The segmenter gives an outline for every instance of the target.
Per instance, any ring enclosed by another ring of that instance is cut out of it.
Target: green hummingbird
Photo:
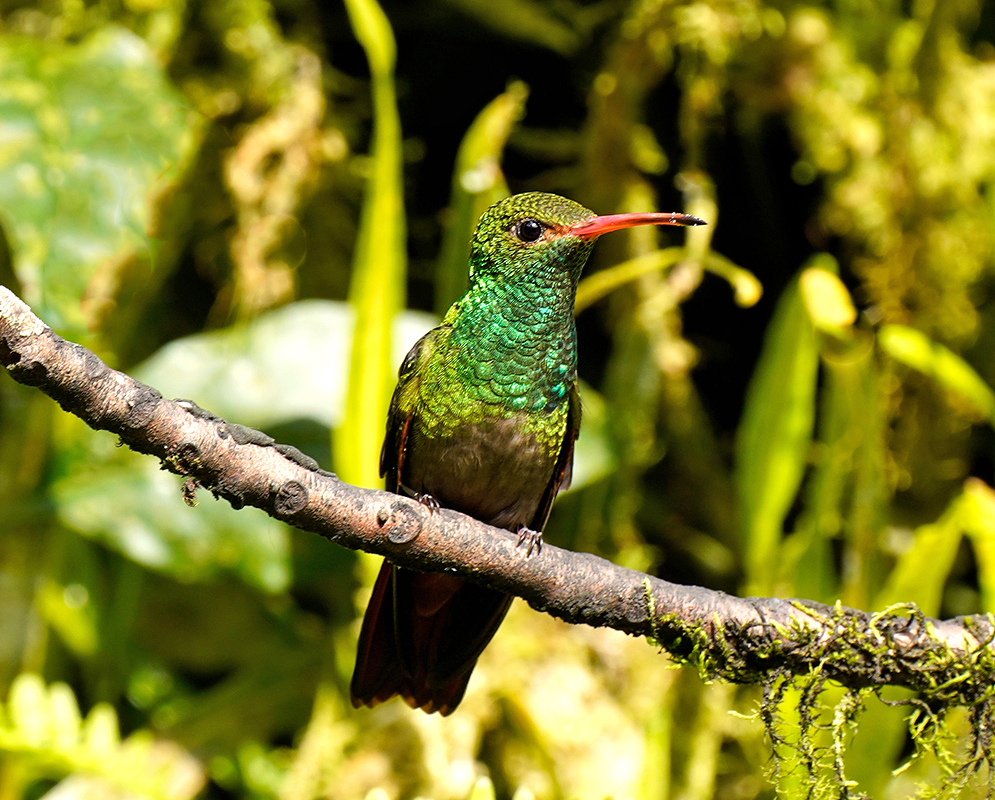
[[[606,232],[639,225],[702,225],[702,220],[680,213],[643,213],[597,216],[577,203],[552,194],[534,192],[511,196],[491,206],[482,214],[470,245],[468,290],[443,319],[411,348],[402,364],[389,411],[380,464],[387,490],[415,498],[431,508],[448,507],[517,534],[528,555],[541,548],[541,534],[557,492],[570,484],[574,447],[582,418],[577,382],[577,349],[574,304],[579,277],[596,239]],[[383,562],[363,621],[351,689],[353,706],[374,706],[399,694],[411,707],[447,715],[460,703],[476,661],[497,630],[513,598],[447,574],[427,574]]]

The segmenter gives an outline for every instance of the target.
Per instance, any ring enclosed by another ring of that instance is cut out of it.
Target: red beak
[[[679,213],[666,213],[648,212],[597,216],[571,226],[567,231],[571,234],[583,237],[596,237],[608,232],[641,225],[697,226],[706,224],[703,220],[687,214]]]

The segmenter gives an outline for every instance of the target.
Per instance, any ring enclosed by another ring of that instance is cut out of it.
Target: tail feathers
[[[378,576],[363,622],[351,688],[353,706],[374,706],[399,694],[412,708],[445,715],[451,713],[462,699],[477,659],[498,628],[511,602],[510,596],[463,582],[450,576],[432,575],[394,567],[385,561]]]
[[[350,688],[353,705],[357,708],[362,705],[373,707],[397,694],[397,686],[403,683],[405,677],[399,661],[395,655],[393,605],[393,571],[390,564],[384,561],[373,588],[372,594],[365,614],[359,639],[356,664]]]
[[[402,671],[390,675],[380,674],[381,682],[370,686],[370,691],[363,692],[364,686],[358,686],[354,676],[352,691],[352,705],[357,708],[364,706],[372,708],[399,695],[412,709],[420,709],[429,714],[438,712],[443,716],[450,714],[461,702],[470,679],[470,673],[444,687],[428,687],[424,685],[415,685]]]

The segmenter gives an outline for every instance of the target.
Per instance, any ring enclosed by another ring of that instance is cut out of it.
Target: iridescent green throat
[[[447,316],[446,321],[452,325],[450,345],[455,356],[452,363],[453,377],[485,403],[501,407],[507,412],[553,413],[564,403],[576,378],[577,352],[573,305],[580,268],[571,269],[562,264],[548,264],[529,281],[488,270],[477,270],[469,291]]]

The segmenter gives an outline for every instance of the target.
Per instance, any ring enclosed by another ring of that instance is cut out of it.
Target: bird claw
[[[433,513],[441,508],[439,501],[432,495],[427,493],[416,492],[413,496],[414,499]]]
[[[439,501],[434,496],[429,493],[425,492],[416,491],[403,484],[399,484],[399,493],[409,497],[425,507],[433,513],[441,508]]]
[[[518,536],[517,547],[527,544],[526,553],[526,557],[530,556],[534,549],[537,554],[541,552],[542,544],[542,532],[533,530],[523,526],[518,532]]]

